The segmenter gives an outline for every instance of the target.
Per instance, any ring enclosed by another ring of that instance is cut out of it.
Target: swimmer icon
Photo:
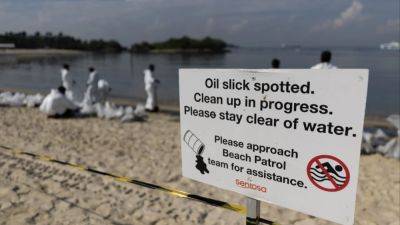
[[[207,164],[205,163],[203,158],[202,155],[204,153],[205,147],[204,143],[191,131],[189,130],[187,130],[184,135],[183,138],[184,141],[187,145],[196,155],[196,165],[195,167],[199,170],[201,174],[209,173],[209,171],[207,168]]]
[[[330,155],[320,155],[315,157],[310,160],[307,166],[307,174],[312,184],[316,187],[324,191],[331,192],[337,192],[342,190],[346,188],[349,183],[350,179],[350,173],[348,168],[344,162],[338,158],[334,156]]]

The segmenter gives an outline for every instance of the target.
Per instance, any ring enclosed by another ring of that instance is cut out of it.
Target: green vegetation
[[[179,38],[171,38],[166,41],[153,43],[143,42],[132,45],[131,51],[135,53],[222,53],[227,52],[228,44],[223,41],[219,39],[215,39],[210,37],[206,37],[203,39],[195,39],[185,36]]]
[[[114,40],[104,40],[100,39],[96,40],[84,40],[60,33],[58,34],[53,34],[49,32],[42,34],[39,32],[32,34],[28,34],[24,32],[7,32],[0,35],[0,43],[11,43],[15,44],[16,48],[25,49],[41,49],[45,48],[56,49],[62,49],[77,50],[99,52],[120,52],[126,49],[118,42]],[[133,44],[130,50],[136,53],[224,53],[228,51],[229,45],[222,40],[209,37],[206,37],[202,39],[195,39],[185,36],[178,38],[171,38],[166,41],[162,42],[149,43],[147,42]]]
[[[55,35],[49,32],[45,33],[44,35],[38,32],[32,35],[28,34],[25,32],[19,32],[15,33],[11,32],[7,32],[3,34],[0,34],[0,43],[15,43],[16,48],[35,49],[43,48],[62,49],[81,50],[85,51],[106,52],[120,52],[125,49],[121,45],[121,44],[114,40],[110,40],[106,41],[101,39],[97,40],[83,40],[66,35],[62,33]]]

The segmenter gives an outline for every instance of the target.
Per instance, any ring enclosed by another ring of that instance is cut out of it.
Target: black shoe
[[[153,108],[155,109],[145,109],[145,111],[150,112],[158,112],[159,111],[159,107],[157,106],[155,107]]]

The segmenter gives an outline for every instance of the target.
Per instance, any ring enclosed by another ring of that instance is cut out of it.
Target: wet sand
[[[118,183],[110,179],[49,163],[36,161],[24,156],[14,156],[0,149],[0,224],[151,224],[155,225],[170,224],[244,224],[244,217],[238,214],[189,200],[171,197],[165,193],[133,185]],[[94,118],[60,120],[48,119],[36,109],[0,107],[0,144],[40,154],[45,154],[61,160],[88,165],[98,169],[214,198],[235,203],[245,204],[244,198],[237,194],[181,177],[179,131],[179,116],[175,110],[170,109],[159,114],[151,114],[147,123],[124,123]],[[357,195],[356,218],[355,224],[372,225],[377,224],[400,225],[400,164],[398,160],[383,157],[379,155],[361,156],[359,186]],[[286,224],[306,225],[321,224],[334,224],[286,209],[262,203],[262,217]]]

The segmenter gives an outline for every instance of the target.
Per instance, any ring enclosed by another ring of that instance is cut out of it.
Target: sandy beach
[[[1,149],[0,154],[0,224],[152,224],[156,225],[167,224],[244,224],[244,217],[235,213],[196,202],[172,197],[164,193],[129,184],[118,183],[110,179],[45,162],[35,161],[28,157],[13,155]],[[0,107],[0,144],[40,154],[48,155],[61,160],[88,165],[101,170],[183,190],[188,192],[219,199],[225,201],[244,204],[244,198],[237,194],[181,177],[179,134],[179,117],[176,111],[171,110],[156,114],[151,114],[147,122],[125,123],[95,118],[59,120],[48,119],[36,109]],[[355,224],[366,225],[378,224],[399,225],[400,193],[399,161],[377,155],[361,156],[359,186],[357,195],[356,220]],[[334,224],[286,209],[262,203],[262,217],[276,221],[282,224],[310,225],[315,224]]]
[[[94,0],[22,1],[0,0],[0,225],[241,225],[245,224],[262,225],[400,225],[400,0],[372,1],[360,0],[340,1],[243,1],[221,0],[195,1],[176,0],[167,2],[136,0]]]

